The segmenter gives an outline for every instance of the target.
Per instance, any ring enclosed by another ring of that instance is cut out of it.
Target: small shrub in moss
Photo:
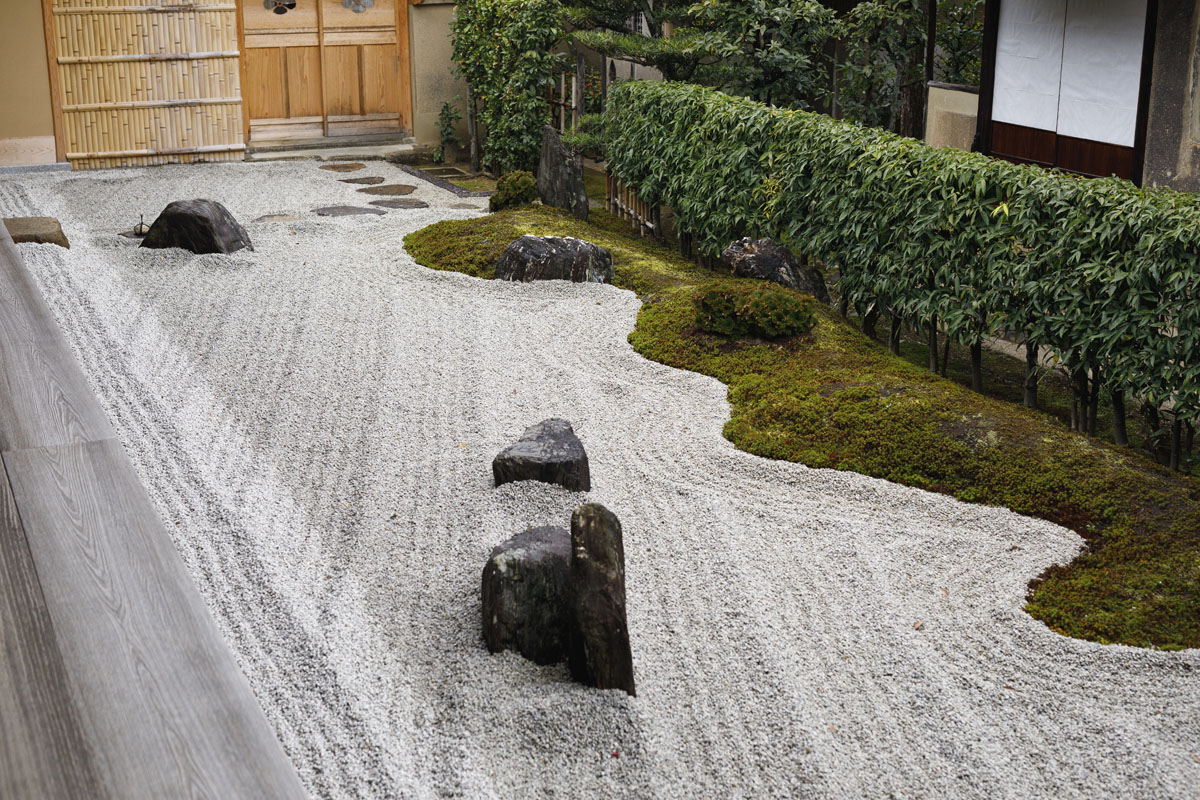
[[[816,322],[813,298],[782,286],[771,283],[738,282],[719,284],[700,295],[700,308],[697,318],[697,327],[709,333],[733,338],[751,336],[768,339],[775,339],[799,335],[812,329]]]
[[[496,191],[489,201],[489,211],[495,212],[503,209],[532,203],[537,197],[536,179],[533,174],[527,171],[514,171],[503,175],[498,179]]]

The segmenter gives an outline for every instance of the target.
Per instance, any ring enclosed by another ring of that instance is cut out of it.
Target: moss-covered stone
[[[621,221],[600,211],[586,224],[551,209],[527,208],[472,220],[439,223],[405,238],[410,252],[424,265],[487,277],[504,245],[523,234],[570,235],[598,243],[613,252],[616,285],[633,290],[646,300],[629,341],[638,352],[652,360],[715,377],[729,385],[731,414],[724,435],[740,448],[762,456],[857,472],[1047,519],[1075,530],[1089,540],[1089,549],[1069,566],[1051,568],[1033,587],[1027,609],[1060,633],[1098,641],[1167,648],[1200,647],[1200,482],[1162,469],[1134,453],[1066,430],[1057,420],[1005,401],[980,395],[887,352],[828,309],[816,306],[817,322],[810,335],[773,342],[735,341],[702,333],[697,323],[699,298],[717,276],[629,233]]]

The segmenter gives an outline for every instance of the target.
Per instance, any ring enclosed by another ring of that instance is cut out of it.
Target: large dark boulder
[[[810,265],[800,263],[791,252],[768,238],[760,239],[744,238],[731,244],[721,253],[721,261],[735,276],[759,279],[774,282],[812,296],[822,303],[828,304],[830,300],[826,285],[819,271]]]
[[[512,650],[539,664],[549,664],[564,661],[569,614],[567,587],[571,545],[571,534],[562,527],[547,526],[527,530],[493,549],[482,575],[482,617],[484,638],[490,653]]]
[[[579,219],[587,221],[589,212],[589,205],[584,183],[582,158],[565,146],[558,132],[549,124],[543,126],[543,139],[540,159],[537,171],[537,189],[543,204],[565,209]]]
[[[219,253],[226,254],[243,249],[254,249],[246,231],[220,202],[202,199],[171,202],[153,223],[140,246],[144,248],[181,248],[197,254]]]
[[[570,615],[568,663],[572,676],[579,682],[602,689],[622,689],[630,695],[636,695],[626,610],[624,554],[621,524],[613,513],[599,504],[589,503],[578,508],[571,518],[571,554],[568,584]]]
[[[575,434],[570,423],[562,419],[552,418],[527,428],[519,440],[502,451],[493,461],[493,476],[497,486],[513,481],[534,480],[560,485],[572,491],[589,491],[591,487],[588,459],[582,443]]]
[[[612,258],[607,250],[589,242],[572,238],[525,236],[509,244],[504,251],[496,267],[495,275],[496,279],[526,282],[537,280],[569,280],[573,282],[611,283],[613,276]]]

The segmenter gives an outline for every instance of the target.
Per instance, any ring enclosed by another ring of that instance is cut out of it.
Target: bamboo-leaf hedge
[[[663,82],[625,82],[612,87],[603,125],[610,172],[649,202],[668,205],[703,254],[714,255],[741,235],[768,236],[837,268],[840,293],[859,309],[873,308],[973,346],[1004,330],[1052,353],[1072,375],[1119,395],[1134,395],[1154,409],[1168,408],[1177,420],[1193,420],[1200,411],[1200,204],[1194,196],[1166,189],[1141,189],[1121,179],[1088,179],[953,149],[933,149],[920,142],[811,113],[776,108],[690,84]]]

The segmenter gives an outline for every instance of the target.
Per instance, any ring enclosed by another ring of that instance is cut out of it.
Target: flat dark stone
[[[355,171],[363,169],[367,166],[361,163],[333,163],[320,165],[320,169],[342,173]]]
[[[370,201],[370,205],[393,209],[417,209],[428,208],[429,204],[424,201],[411,198],[396,198]]]
[[[389,185],[373,186],[357,190],[364,194],[391,196],[399,196],[408,195],[415,191],[416,186],[401,184],[387,184]]]
[[[359,185],[374,185],[383,183],[385,179],[382,177],[362,177],[356,178],[340,179],[340,182]]]
[[[440,177],[468,177],[467,173],[455,167],[438,167],[422,170],[432,175]]]
[[[254,250],[249,235],[222,203],[204,199],[171,202],[153,222],[139,247],[153,249],[180,248],[196,254],[229,254],[243,249]]]
[[[572,491],[589,491],[591,487],[588,458],[581,442],[576,436],[570,423],[563,419],[552,418],[527,428],[519,440],[502,451],[493,461],[493,474],[496,486],[515,481],[533,480],[560,485]]]
[[[485,642],[491,653],[512,650],[537,663],[545,665],[565,660],[569,612],[567,582],[571,552],[571,534],[562,527],[546,526],[526,530],[493,549],[482,573],[482,623]]]
[[[144,238],[145,234],[134,232],[136,231],[125,231],[118,234],[120,236],[127,238],[140,240],[140,239]]]
[[[345,206],[333,206],[314,209],[313,212],[321,216],[338,217],[360,215],[382,215],[388,213],[384,210],[376,208]]]
[[[288,214],[272,214],[259,217],[251,222],[256,223],[289,222],[301,221],[301,217]]]
[[[52,244],[69,249],[69,242],[62,229],[58,220],[51,217],[18,217],[4,219],[4,224],[13,240],[16,244],[25,243]]]

